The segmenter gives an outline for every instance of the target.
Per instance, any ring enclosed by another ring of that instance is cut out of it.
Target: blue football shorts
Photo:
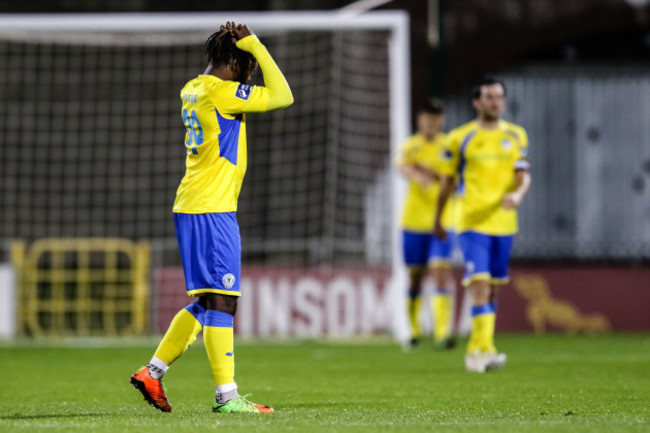
[[[409,267],[423,267],[427,266],[438,267],[449,267],[455,241],[455,235],[449,231],[447,240],[441,240],[431,233],[414,232],[403,230],[403,255],[405,263]]]
[[[189,214],[175,213],[174,218],[178,243],[185,277],[187,294],[191,296],[199,296],[205,293],[215,293],[236,296],[240,296],[241,259],[241,239],[235,212],[223,213]]]
[[[457,235],[458,241],[463,254],[465,269],[463,284],[468,285],[473,281],[484,280],[488,281],[492,284],[505,284],[509,281],[508,268],[514,235],[500,236],[496,236],[473,232],[464,232]]]

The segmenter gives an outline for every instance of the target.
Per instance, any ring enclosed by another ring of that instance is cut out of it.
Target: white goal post
[[[287,31],[310,32],[335,32],[376,31],[387,32],[388,74],[388,88],[384,90],[389,101],[387,113],[390,155],[386,165],[390,172],[390,198],[382,197],[390,202],[389,211],[392,224],[390,261],[394,275],[392,287],[394,301],[401,305],[403,294],[404,269],[401,263],[401,244],[398,228],[398,216],[405,186],[392,168],[401,141],[407,137],[411,129],[411,101],[409,27],[409,17],[405,11],[373,11],[358,15],[342,11],[322,12],[307,12],[157,13],[49,14],[0,14],[0,41],[12,41],[56,44],[60,42],[71,45],[89,44],[117,46],[130,43],[123,38],[147,34],[141,45],[154,46],[161,44],[174,45],[178,43],[188,44],[188,40],[181,40],[184,33],[207,35],[227,21],[241,22],[246,24],[263,39],[268,36],[281,35]],[[393,332],[399,340],[405,338],[406,332],[405,320],[401,314],[395,314]],[[0,232],[0,240],[11,237],[6,233]],[[56,58],[56,52],[47,51],[47,55]],[[26,56],[38,56],[40,52],[30,53]],[[12,55],[8,48],[5,56]],[[98,57],[97,52],[90,55]]]

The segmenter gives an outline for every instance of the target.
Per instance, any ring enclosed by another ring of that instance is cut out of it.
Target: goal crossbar
[[[213,30],[216,26],[227,21],[244,22],[259,31],[306,30],[366,29],[391,29],[398,38],[400,33],[408,31],[408,14],[403,11],[376,11],[354,16],[340,12],[324,12],[262,12],[204,13],[90,13],[68,14],[0,14],[0,33],[37,29],[44,32],[129,32],[133,33],[157,31],[192,31]]]

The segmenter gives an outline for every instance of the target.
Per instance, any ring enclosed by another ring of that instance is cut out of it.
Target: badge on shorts
[[[236,280],[234,275],[232,273],[228,273],[223,276],[222,281],[223,284],[226,289],[231,289],[234,285]]]
[[[467,273],[471,274],[474,272],[475,266],[473,261],[468,261],[466,264],[466,269]]]
[[[236,97],[243,100],[248,101],[249,98],[251,93],[252,87],[252,86],[244,84],[240,84],[237,88],[235,94]]]

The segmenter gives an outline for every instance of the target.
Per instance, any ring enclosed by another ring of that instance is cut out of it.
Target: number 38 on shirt
[[[196,112],[192,111],[190,114],[185,108],[182,112],[183,119],[187,132],[185,143],[188,153],[198,154],[197,146],[203,144],[203,131]]]

